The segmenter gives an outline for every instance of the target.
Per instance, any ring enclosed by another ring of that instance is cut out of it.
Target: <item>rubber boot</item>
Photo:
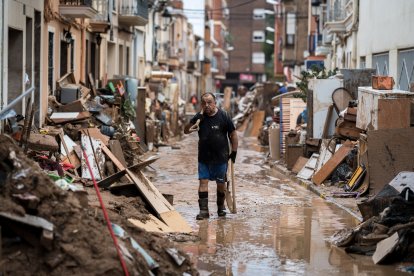
[[[219,217],[223,217],[226,216],[226,212],[225,211],[226,209],[224,205],[225,198],[225,194],[226,193],[217,191],[217,212]]]
[[[201,198],[197,201],[199,202],[200,213],[196,216],[196,220],[201,220],[210,218],[209,217],[208,202],[208,198]]]

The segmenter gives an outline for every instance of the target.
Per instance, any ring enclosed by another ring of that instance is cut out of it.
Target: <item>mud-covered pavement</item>
[[[227,214],[226,218],[217,218],[215,183],[209,182],[209,198],[210,220],[196,221],[195,217],[198,212],[197,193],[198,186],[197,173],[197,135],[193,134],[186,137],[174,147],[160,148],[160,159],[153,166],[156,171],[154,182],[161,192],[174,195],[174,206],[184,216],[199,237],[198,241],[181,242],[180,247],[189,254],[202,275],[304,275],[397,275],[396,266],[377,266],[372,263],[371,257],[348,255],[338,248],[333,248],[324,240],[340,229],[354,226],[359,222],[340,208],[326,202],[311,192],[292,182],[285,176],[271,169],[264,162],[266,153],[260,151],[255,138],[241,138],[235,169],[237,205],[238,214]]]

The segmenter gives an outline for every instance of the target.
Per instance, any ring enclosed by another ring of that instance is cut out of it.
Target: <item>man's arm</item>
[[[230,133],[230,137],[231,147],[232,151],[237,151],[238,147],[238,138],[236,130],[234,130],[234,131]]]
[[[234,164],[235,162],[237,153],[238,145],[238,138],[236,130],[233,130],[233,132],[231,132],[229,136],[230,138],[231,148],[231,152],[229,156],[229,160],[230,158]]]
[[[190,129],[195,123],[194,124],[190,121],[189,123],[185,125],[184,132],[184,134],[188,134],[192,133],[190,131]]]
[[[196,131],[196,129],[192,129],[194,125],[200,122],[201,121],[203,112],[199,112],[190,120],[188,124],[187,123],[184,129],[184,134],[189,134],[195,131]]]

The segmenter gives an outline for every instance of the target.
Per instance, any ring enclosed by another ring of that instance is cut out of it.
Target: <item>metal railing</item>
[[[148,19],[148,1],[146,0],[122,0],[120,6],[120,14],[122,15],[135,16],[140,16],[146,19]]]
[[[0,111],[0,117],[6,113],[9,110],[31,93],[35,91],[35,87],[31,87],[22,94],[15,99]]]

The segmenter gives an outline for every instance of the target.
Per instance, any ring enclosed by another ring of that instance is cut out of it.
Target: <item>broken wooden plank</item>
[[[76,168],[75,163],[70,157],[70,152],[65,141],[65,139],[63,135],[63,132],[60,132],[59,135],[61,142],[62,146],[63,145],[67,158],[67,159],[71,165],[73,165],[75,167],[74,172],[76,176],[79,176],[77,171]]]
[[[260,128],[262,127],[265,115],[265,111],[254,111],[248,127],[244,133],[244,137],[258,137],[258,136],[260,132]]]
[[[377,264],[384,260],[388,255],[392,253],[398,244],[399,242],[399,237],[398,232],[395,232],[392,236],[379,242],[377,245],[374,255],[372,257],[374,263]]]
[[[84,134],[81,134],[81,141],[82,145],[85,149],[86,155],[88,156],[88,160],[93,174],[96,180],[102,180],[100,173],[101,169],[105,163],[105,158],[103,154],[102,155],[102,150],[101,146],[104,146],[103,144],[101,145],[100,140],[95,140],[95,139]],[[87,166],[85,158],[82,155],[82,178],[91,179],[92,177]],[[91,147],[91,143],[93,144],[93,148]],[[94,154],[97,158],[95,160]]]
[[[303,168],[308,161],[309,159],[302,156],[300,156],[297,160],[295,164],[292,169],[292,172],[296,174]]]
[[[307,180],[311,178],[315,171],[316,165],[319,155],[320,154],[315,153],[314,152],[303,168],[299,172],[297,175],[297,177]]]
[[[163,222],[151,214],[149,215],[150,219],[144,222],[142,222],[139,220],[131,218],[127,220],[135,226],[143,229],[149,232],[165,233],[169,233],[174,232],[173,229],[172,229]]]
[[[164,197],[159,191],[145,176],[142,172],[138,171],[135,173],[129,169],[124,167],[122,164],[105,145],[102,145],[102,149],[105,154],[112,160],[115,165],[120,171],[125,169],[129,178],[136,185],[138,189],[141,193],[143,197],[166,224],[174,230],[178,232],[191,232],[192,230],[188,224],[178,212],[174,210],[174,208]]]
[[[109,143],[109,147],[111,151],[114,155],[121,163],[124,167],[127,167],[127,165],[123,152],[121,145],[119,141],[120,140],[110,140]],[[108,144],[105,145],[108,146]]]
[[[20,216],[9,213],[4,212],[0,212],[0,216],[8,219],[14,221],[38,228],[44,229],[53,232],[54,228],[54,225],[50,222],[40,217],[35,216],[26,214],[24,216]]]
[[[82,111],[84,112],[57,112],[53,113],[49,120],[55,124],[61,124],[87,119],[92,115],[87,111]]]
[[[349,141],[346,141],[334,155],[328,161],[319,171],[315,173],[312,179],[313,182],[318,185],[322,184],[332,173],[336,168],[345,158],[348,154],[353,148],[353,143]]]
[[[140,170],[153,163],[159,159],[159,157],[157,156],[152,156],[147,159],[131,166],[129,167],[128,168],[133,171]]]
[[[108,146],[108,144],[110,139],[111,138],[101,133],[100,129],[96,128],[87,128],[87,131],[90,136],[94,138],[99,140],[107,146]]]
[[[58,152],[57,151],[59,150],[59,146],[56,140],[53,136],[42,134],[32,133],[27,141],[27,147],[33,150]]]
[[[105,188],[105,189],[112,185],[113,183],[117,181],[126,174],[126,170],[122,170],[102,180],[97,183],[99,188]]]

